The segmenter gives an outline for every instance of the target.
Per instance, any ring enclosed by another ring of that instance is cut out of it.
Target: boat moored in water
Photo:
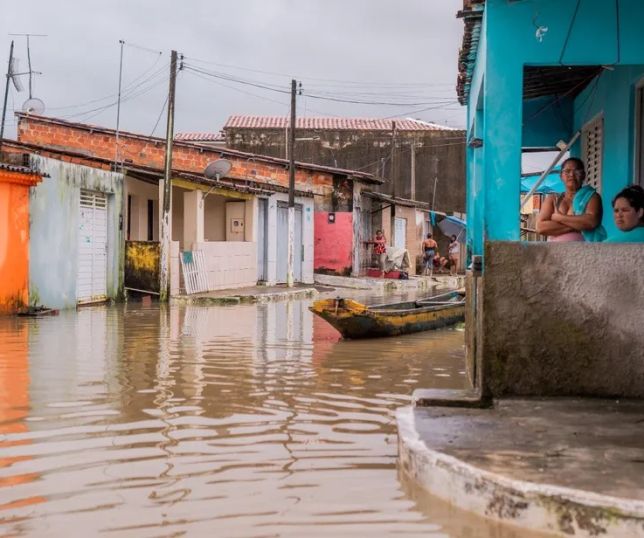
[[[312,312],[325,320],[340,332],[344,338],[353,339],[394,336],[436,329],[464,321],[465,313],[465,301],[461,292],[453,291],[421,300],[389,304],[367,306],[355,300],[339,298],[318,300],[309,308]]]

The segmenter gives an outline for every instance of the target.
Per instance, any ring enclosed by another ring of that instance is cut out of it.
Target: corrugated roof
[[[28,167],[21,166],[17,166],[12,164],[0,162],[0,169],[8,171],[29,174],[39,174],[39,172],[35,170]]]
[[[174,134],[174,140],[185,141],[225,141],[225,135],[221,132],[214,133],[212,132],[186,132]]]
[[[457,131],[458,129],[437,124],[409,118],[390,119],[368,118],[316,117],[297,117],[296,122],[296,129],[321,130],[368,130],[391,131],[394,121],[398,131]],[[237,128],[268,129],[287,129],[290,120],[288,116],[268,116],[234,115],[229,117],[222,129]]]

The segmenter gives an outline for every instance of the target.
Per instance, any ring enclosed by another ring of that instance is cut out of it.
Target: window
[[[585,162],[587,175],[586,180],[588,184],[594,187],[597,191],[601,193],[602,179],[603,132],[603,117],[600,115],[589,122],[582,128],[582,158]]]
[[[634,182],[644,188],[644,83],[643,81],[637,89],[636,100],[636,125],[635,148],[635,175]]]

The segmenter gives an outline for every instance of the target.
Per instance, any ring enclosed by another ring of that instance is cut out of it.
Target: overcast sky
[[[185,68],[177,79],[176,131],[218,131],[230,114],[287,115],[290,78],[302,81],[304,96],[298,98],[298,115],[325,115],[367,117],[413,117],[463,128],[465,111],[456,102],[457,55],[463,31],[462,22],[454,17],[463,0],[190,0],[178,1],[104,0],[23,0],[5,5],[0,22],[2,65],[6,66],[11,38],[15,40],[21,71],[27,69],[26,39],[9,33],[48,34],[31,38],[32,69],[43,72],[33,79],[33,96],[45,101],[47,115],[110,127],[116,126],[116,97],[118,86],[120,39],[125,40],[120,128],[150,135],[167,97],[169,52],[172,48],[185,55]],[[25,92],[10,91],[7,135],[14,136],[12,109],[20,109],[28,96],[27,77],[23,77]],[[314,98],[310,95],[374,103],[397,103],[403,106],[343,103]],[[164,136],[166,118],[163,114],[154,134]],[[212,77],[234,78],[248,84]],[[273,91],[247,84],[271,87]]]

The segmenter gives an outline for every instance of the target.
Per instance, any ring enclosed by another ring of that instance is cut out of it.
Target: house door
[[[77,284],[77,303],[87,303],[103,301],[107,299],[106,281],[107,280],[107,198],[105,194],[81,189],[80,199],[78,233],[78,261]]]
[[[278,202],[277,211],[277,273],[276,278],[277,282],[285,283],[287,279],[288,259],[287,261],[288,247],[288,204],[284,202]],[[302,206],[296,203],[295,210],[294,256],[294,281],[299,282],[302,280],[303,241],[302,226]]]
[[[257,277],[258,281],[265,281],[268,279],[267,272],[267,252],[268,206],[268,200],[264,198],[258,198],[258,212],[257,235]]]
[[[394,246],[397,248],[405,248],[405,242],[407,219],[395,217],[395,229]]]

